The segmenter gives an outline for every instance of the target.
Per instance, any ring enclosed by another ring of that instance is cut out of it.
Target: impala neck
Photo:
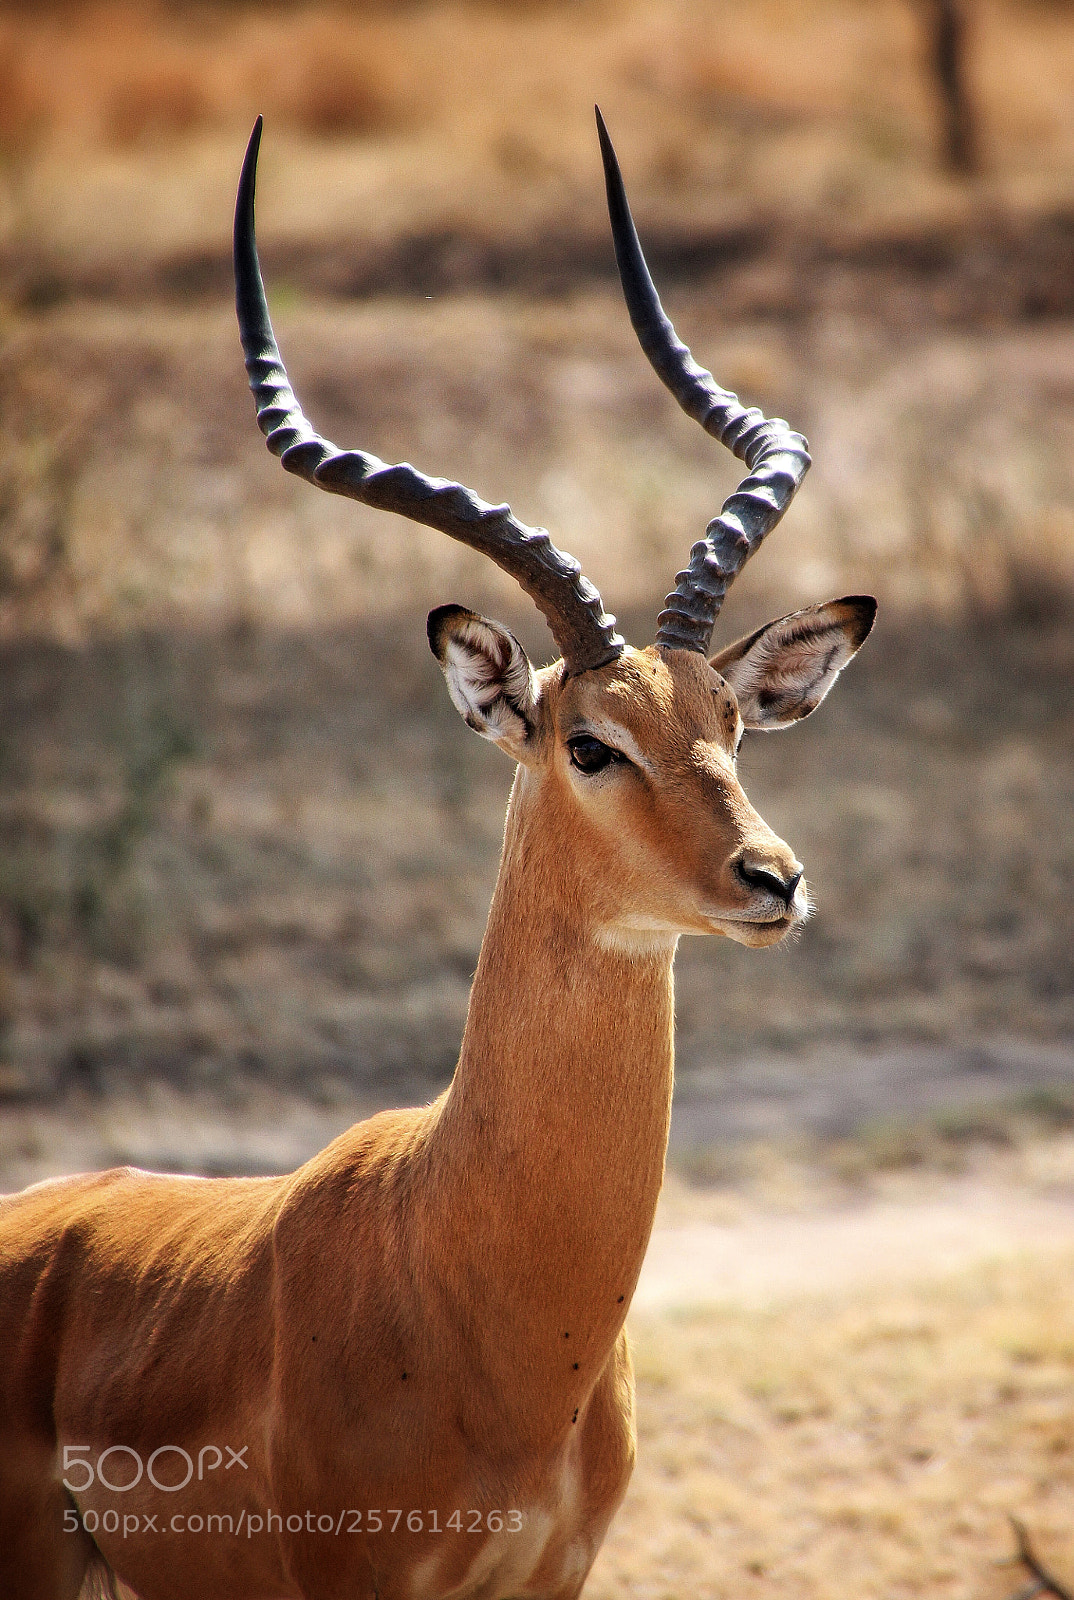
[[[487,1323],[540,1371],[542,1351],[558,1370],[569,1352],[581,1371],[605,1360],[626,1314],[647,1245],[662,1180],[671,1103],[674,940],[669,937],[629,952],[606,949],[595,935],[590,907],[598,897],[585,876],[601,869],[598,857],[570,834],[569,818],[556,816],[556,797],[520,768],[508,812],[503,859],[471,996],[459,1063],[431,1141],[444,1217],[460,1217],[448,1255],[488,1313]]]

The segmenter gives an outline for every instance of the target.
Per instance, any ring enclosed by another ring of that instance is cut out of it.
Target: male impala
[[[453,484],[330,445],[310,428],[293,395],[270,326],[254,241],[252,204],[260,122],[247,151],[236,211],[238,317],[260,426],[286,468],[325,488],[412,517],[484,551],[518,580],[546,615],[562,658],[537,672],[507,629],[455,605],[431,614],[428,636],[462,717],[517,762],[499,874],[453,1083],[432,1106],[384,1113],[351,1129],[289,1178],[207,1181],[125,1170],[44,1183],[0,1205],[0,1593],[8,1600],[54,1600],[113,1573],[145,1600],[375,1600],[576,1596],[626,1488],[634,1456],[633,1381],[624,1328],[661,1188],[672,1086],[672,961],[681,933],[720,933],[757,948],[778,943],[808,913],[801,864],[751,807],[735,775],[742,729],[781,729],[814,710],[871,629],[874,601],[847,597],[778,620],[707,658],[710,635],[728,583],[785,510],[809,463],[804,439],[720,390],[678,341],[651,286],[604,124],[599,124],[616,251],[630,315],[649,360],[684,408],[748,464],[749,474],[695,547],[648,648],[627,647],[575,563],[537,532]]]

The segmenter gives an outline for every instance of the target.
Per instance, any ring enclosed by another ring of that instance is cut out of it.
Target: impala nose
[[[789,910],[804,870],[800,866],[792,875],[785,879],[768,868],[755,865],[744,858],[735,863],[735,871],[740,880],[749,888],[770,893],[781,899]]]

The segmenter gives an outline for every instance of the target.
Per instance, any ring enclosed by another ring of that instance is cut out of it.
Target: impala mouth
[[[708,917],[714,926],[764,930],[789,929],[799,924],[804,919],[793,913],[786,913],[781,915],[767,916],[752,916],[748,915],[732,916],[724,914]]]
[[[733,912],[709,912],[706,917],[713,929],[741,942],[776,942],[786,934],[802,926],[809,916],[812,909],[803,884],[798,890],[789,908],[770,904],[753,911],[746,909]]]
[[[805,916],[792,913],[766,919],[755,917],[712,917],[709,921],[710,931],[747,947],[762,948],[774,946],[795,933],[804,924]]]
[[[778,914],[771,916],[729,916],[725,915],[711,920],[738,925],[748,926],[771,927],[784,924],[791,925],[798,920],[793,914]]]
[[[807,900],[803,906],[794,901],[789,909],[766,909],[753,912],[746,910],[730,913],[725,911],[707,913],[709,921],[755,927],[794,926],[806,920],[811,910]]]

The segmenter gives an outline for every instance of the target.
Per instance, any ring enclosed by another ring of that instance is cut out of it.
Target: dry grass
[[[108,1090],[154,1077],[216,1085],[249,1072],[324,1094],[341,1084],[405,1101],[444,1082],[454,1058],[498,853],[509,766],[457,724],[412,611],[355,629],[139,635],[86,649],[10,645],[4,652],[3,845],[4,1062],[10,1091]],[[964,629],[881,638],[815,724],[746,749],[742,765],[750,795],[806,860],[821,909],[795,948],[763,958],[719,941],[688,941],[678,963],[679,1061],[685,1077],[757,1056],[867,1049],[898,1040],[960,1045],[997,1036],[1058,1041],[1071,1035],[1071,780],[1066,628],[1007,625],[981,636]],[[990,1132],[985,1123],[930,1139],[893,1128],[872,1164],[904,1165]],[[961,720],[957,740],[919,734],[917,721],[938,680]],[[997,662],[1022,719],[1014,742],[990,715]]]
[[[153,1071],[224,1076],[230,1068],[425,1087],[450,1067],[494,868],[507,770],[457,728],[423,648],[418,610],[453,596],[518,616],[512,586],[440,536],[314,493],[275,469],[256,438],[224,292],[212,309],[84,303],[0,314],[0,633],[7,642],[2,962],[6,1079],[15,1090]],[[881,633],[814,727],[748,747],[743,766],[756,801],[808,863],[820,911],[799,947],[770,959],[688,944],[679,966],[681,1060],[699,1066],[758,1051],[990,1036],[1070,1037],[1071,655],[1063,608],[1074,585],[1074,338],[1067,323],[944,332],[839,314],[729,326],[718,282],[668,294],[680,329],[723,382],[806,429],[817,464],[789,520],[737,586],[729,629],[833,592],[874,589],[883,603]],[[226,238],[237,144],[264,85],[282,105],[314,84],[323,131],[347,119],[331,98],[360,66],[387,122],[359,138],[305,135],[264,165],[262,238],[312,239],[348,217],[391,241],[438,218],[459,250],[477,218],[523,238],[538,219],[600,219],[588,99],[613,86],[643,205],[681,220],[773,202],[792,184],[805,207],[933,203],[925,123],[904,143],[862,138],[852,95],[871,82],[870,115],[925,116],[906,8],[757,4],[720,31],[698,5],[659,5],[279,13],[80,9],[34,27],[9,13],[7,110],[24,212],[70,261],[110,261],[132,239],[161,252]],[[272,278],[281,342],[311,414],[330,436],[455,476],[551,528],[640,633],[689,545],[733,483],[733,465],[676,411],[641,360],[616,292],[304,305],[297,275]],[[1053,11],[982,8],[982,61],[1011,60],[1010,109],[1051,93],[1066,38]],[[1004,151],[1010,185],[1051,172],[1065,150],[1063,121]],[[171,107],[131,88],[145,71],[165,75]],[[524,612],[519,627],[540,655],[548,641]]]
[[[985,1600],[1012,1594],[1025,1576],[997,1564],[1014,1551],[1007,1513],[1019,1514],[1037,1535],[1041,1556],[1069,1583],[1074,1567],[1070,1506],[1074,1483],[1070,1402],[1074,1363],[1074,1259],[1047,1256],[997,1264],[927,1287],[791,1301],[760,1312],[731,1307],[633,1321],[639,1382],[639,1463],[631,1489],[586,1590],[593,1600],[625,1594],[643,1597],[793,1596],[796,1600],[922,1596]]]
[[[287,15],[270,10],[202,11],[184,17],[163,6],[120,0],[110,3],[0,16],[8,95],[0,136],[8,150],[79,143],[83,151],[167,143],[216,128],[242,126],[261,96],[274,106],[281,123],[316,136],[337,137],[383,133],[398,125],[410,85],[395,84],[382,58],[392,56],[396,41],[384,35],[384,21],[327,7]]]
[[[985,127],[987,176],[973,192],[937,173],[935,115],[915,9],[903,0],[830,0],[804,7],[787,0],[617,0],[526,7],[428,3],[399,7],[167,7],[142,0],[0,12],[0,151],[15,182],[0,234],[61,256],[72,240],[65,221],[79,214],[91,229],[106,214],[118,258],[169,246],[175,225],[160,233],[159,193],[194,184],[198,202],[182,210],[188,242],[200,245],[233,178],[236,150],[258,109],[268,112],[276,148],[289,150],[282,197],[292,235],[454,226],[483,234],[540,223],[575,229],[600,201],[590,107],[599,98],[612,118],[643,214],[693,224],[786,208],[802,219],[960,215],[976,202],[1033,206],[1063,198],[1074,149],[1074,112],[1065,88],[1074,70],[1074,26],[1065,7],[988,0],[976,5],[972,73]]]
[[[320,1085],[337,1078],[419,1094],[450,1069],[495,867],[509,768],[458,725],[424,645],[420,608],[453,598],[507,615],[540,658],[549,646],[537,620],[479,559],[436,534],[316,493],[278,471],[254,432],[229,313],[75,309],[11,321],[0,361],[0,614],[6,635],[3,779],[6,1060],[13,1088],[159,1073],[221,1077],[233,1066]],[[684,1070],[762,1052],[995,1037],[1070,1037],[1072,805],[1069,586],[1074,347],[1065,328],[890,343],[875,330],[721,330],[703,293],[686,300],[681,326],[723,378],[808,429],[818,464],[790,517],[736,587],[726,633],[825,594],[875,589],[885,606],[878,635],[816,719],[794,733],[748,743],[742,765],[751,797],[807,864],[820,910],[796,948],[769,956],[688,940],[679,961],[679,1041]],[[285,309],[278,322],[301,393],[328,435],[457,476],[554,529],[642,639],[673,571],[732,481],[733,466],[662,395],[611,293],[560,304],[468,300]]]
[[[267,624],[329,623],[395,605],[433,603],[450,584],[472,585],[483,564],[436,534],[314,493],[272,468],[253,427],[230,309],[176,314],[137,306],[126,312],[75,305],[42,317],[11,317],[0,332],[0,633],[44,632],[70,640],[158,621],[252,618]],[[735,589],[739,608],[800,605],[824,592],[873,590],[886,608],[942,615],[999,612],[1021,596],[1074,587],[1074,338],[1066,324],[989,333],[909,334],[896,343],[882,327],[831,319],[796,331],[758,323],[727,330],[711,289],[675,293],[676,321],[699,355],[750,401],[792,418],[810,437],[816,463],[787,523]],[[460,298],[305,308],[287,283],[280,285],[279,337],[307,409],[328,436],[462,479],[490,498],[508,497],[524,520],[545,524],[578,556],[613,608],[651,607],[734,481],[735,463],[676,411],[643,361],[616,291],[592,292],[566,303]]]

